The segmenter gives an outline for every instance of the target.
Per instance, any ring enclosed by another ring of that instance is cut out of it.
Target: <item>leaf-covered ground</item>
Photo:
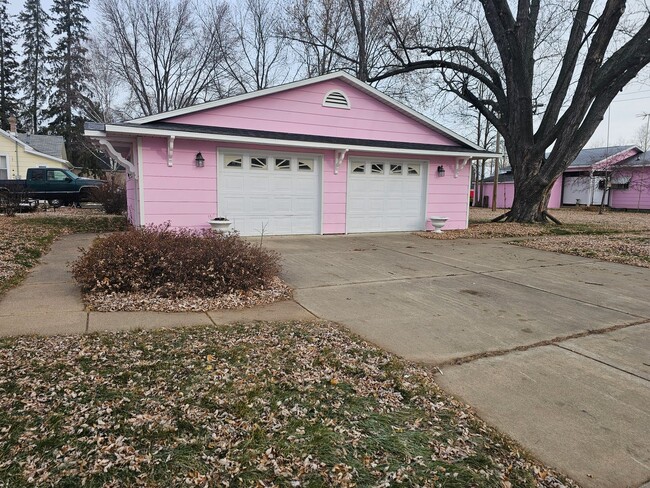
[[[125,229],[126,221],[123,217],[108,216],[93,210],[81,209],[63,208],[56,211],[42,212],[31,214],[23,214],[10,217],[0,214],[0,294],[19,283],[27,271],[35,265],[43,254],[47,251],[55,238],[64,234],[83,232],[105,232]]]
[[[650,233],[640,234],[583,235],[561,236],[546,236],[534,239],[514,242],[512,243],[525,247],[586,257],[607,261],[643,267],[650,268]]]
[[[426,369],[407,364],[327,323],[260,324],[58,337],[23,337],[0,340],[0,486],[396,486],[576,486],[530,458],[474,416],[468,408],[442,393]]]

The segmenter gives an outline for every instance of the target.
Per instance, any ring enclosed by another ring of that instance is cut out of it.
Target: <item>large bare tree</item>
[[[280,5],[272,0],[244,0],[229,12],[225,23],[226,33],[220,38],[219,51],[222,59],[221,67],[228,76],[236,91],[247,92],[264,89],[293,79],[296,69],[290,66],[287,59],[287,40],[279,35],[281,14]]]
[[[130,103],[132,115],[148,115],[188,106],[222,96],[222,87],[219,73],[221,36],[227,32],[224,22],[228,9],[227,4],[216,1],[197,4],[190,0],[105,0],[99,4],[101,23],[98,40],[110,51],[103,58],[115,76],[120,77],[129,88]]]
[[[633,11],[626,14],[626,0],[570,0],[548,3],[537,0],[520,0],[515,4],[506,0],[477,0],[469,1],[431,2],[428,17],[412,18],[413,28],[406,30],[399,27],[399,22],[392,21],[394,65],[390,70],[369,79],[375,81],[412,71],[436,70],[441,87],[473,106],[503,135],[515,182],[515,198],[506,220],[523,222],[546,221],[546,208],[552,185],[591,137],[615,96],[650,62],[650,17],[647,4],[636,2]]]

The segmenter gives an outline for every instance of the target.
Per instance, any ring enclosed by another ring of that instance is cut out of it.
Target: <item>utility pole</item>
[[[492,211],[496,211],[497,207],[497,195],[498,187],[499,165],[499,158],[495,158],[494,175],[493,184],[492,207]],[[496,139],[496,152],[500,154],[500,134],[497,130]]]

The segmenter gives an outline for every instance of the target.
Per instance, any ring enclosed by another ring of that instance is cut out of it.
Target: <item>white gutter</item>
[[[187,131],[158,129],[144,126],[132,127],[106,124],[104,131],[92,130],[85,130],[84,135],[91,138],[100,139],[106,138],[108,133],[143,136],[166,137],[174,136],[180,138],[215,141],[220,142],[267,145],[278,146],[323,149],[329,149],[341,151],[350,150],[380,153],[459,157],[472,159],[477,158],[502,158],[503,155],[490,152],[471,152],[460,150],[455,151],[441,150],[431,150],[400,148],[393,148],[372,146],[303,141],[287,140],[242,136],[203,133]]]

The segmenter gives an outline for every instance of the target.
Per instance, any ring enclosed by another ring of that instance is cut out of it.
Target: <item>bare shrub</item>
[[[73,274],[85,292],[146,292],[156,296],[173,298],[196,297],[211,297],[238,291],[247,291],[268,286],[280,270],[278,254],[245,241],[237,233],[219,234],[206,230],[170,229],[167,224],[116,233],[96,241],[90,249],[82,251],[82,256],[73,264]]]
[[[110,181],[105,184],[92,190],[92,199],[102,205],[106,213],[112,215],[121,215],[127,211],[127,200],[125,187],[113,181]]]

